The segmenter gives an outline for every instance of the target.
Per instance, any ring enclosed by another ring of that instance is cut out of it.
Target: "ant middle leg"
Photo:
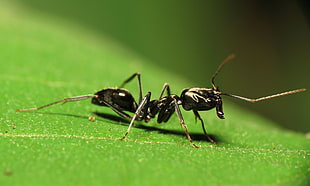
[[[167,92],[167,96],[170,96],[171,94],[170,87],[168,83],[165,83],[162,89],[159,99],[162,99],[160,98],[164,97],[164,93]]]
[[[119,140],[124,140],[126,138],[130,131],[132,126],[133,126],[135,120],[141,121],[142,120],[146,117],[147,113],[148,103],[149,105],[151,94],[151,92],[148,92],[146,96],[143,99],[137,109],[133,117],[132,118],[128,128],[126,132],[122,138]]]

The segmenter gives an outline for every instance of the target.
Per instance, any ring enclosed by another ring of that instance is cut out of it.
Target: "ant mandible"
[[[170,86],[166,83],[164,85],[159,98],[151,101],[151,92],[149,92],[143,97],[141,78],[141,73],[135,73],[123,82],[119,88],[109,88],[98,91],[95,94],[72,97],[63,99],[40,107],[27,109],[21,109],[15,110],[20,112],[38,110],[58,103],[76,101],[92,98],[91,103],[101,106],[106,106],[110,108],[122,117],[130,119],[131,121],[125,134],[120,140],[124,140],[129,133],[134,121],[143,121],[148,122],[157,115],[157,122],[159,123],[168,121],[173,113],[176,112],[178,118],[181,126],[184,128],[187,138],[193,147],[200,148],[194,144],[189,134],[188,128],[184,121],[179,105],[181,105],[187,111],[192,110],[196,118],[200,120],[204,134],[209,141],[214,144],[217,144],[207,133],[202,119],[198,111],[203,111],[215,108],[217,115],[220,119],[224,119],[224,115],[222,105],[222,100],[221,95],[225,95],[247,101],[253,103],[281,96],[306,91],[306,89],[299,89],[285,92],[263,97],[252,99],[231,94],[221,92],[215,84],[215,78],[221,70],[223,66],[234,58],[234,55],[230,55],[222,62],[211,79],[212,88],[188,88],[183,90],[180,96],[170,93]],[[131,93],[127,90],[123,88],[126,84],[135,78],[136,76],[138,80],[139,92],[139,102],[137,103]],[[124,111],[135,113],[132,117]],[[167,96],[163,96],[166,92]]]

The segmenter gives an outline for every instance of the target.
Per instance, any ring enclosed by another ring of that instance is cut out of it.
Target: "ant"
[[[124,140],[129,133],[134,121],[143,121],[148,122],[157,115],[157,122],[159,123],[168,121],[173,113],[176,113],[179,120],[180,124],[184,129],[187,138],[193,147],[200,148],[194,144],[189,134],[188,128],[184,121],[179,104],[187,111],[192,110],[196,118],[200,120],[204,134],[209,141],[214,144],[217,144],[207,133],[202,119],[198,111],[212,110],[215,107],[217,116],[221,119],[224,119],[224,114],[222,106],[222,100],[221,95],[228,96],[254,103],[265,100],[285,95],[292,94],[299,92],[306,91],[306,89],[299,89],[253,99],[231,94],[221,92],[215,84],[215,78],[222,69],[224,65],[233,59],[234,55],[232,54],[225,59],[220,65],[211,79],[212,88],[188,88],[183,90],[180,96],[171,93],[169,84],[165,83],[160,94],[159,99],[151,100],[151,92],[149,92],[143,97],[141,78],[141,73],[135,73],[123,82],[119,88],[109,88],[98,91],[95,94],[66,98],[40,107],[27,109],[21,109],[15,110],[20,112],[38,110],[59,103],[63,102],[63,103],[82,100],[92,98],[91,103],[101,106],[107,106],[122,117],[130,119],[131,121],[127,130],[123,137],[119,140]],[[139,102],[137,103],[131,93],[127,90],[123,88],[125,85],[135,78],[136,76],[138,80],[139,92]],[[134,113],[132,117],[123,111]],[[163,96],[166,92],[167,96]]]

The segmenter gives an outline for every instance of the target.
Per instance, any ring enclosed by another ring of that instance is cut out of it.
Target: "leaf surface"
[[[155,120],[148,123],[138,122],[125,141],[119,141],[127,129],[128,121],[121,118],[108,108],[91,105],[88,100],[57,105],[33,112],[15,112],[16,109],[36,107],[67,97],[90,94],[104,88],[116,87],[136,71],[141,72],[144,93],[151,90],[154,100],[158,97],[164,82],[170,83],[173,93],[179,94],[183,88],[190,87],[192,83],[155,65],[126,49],[111,39],[84,29],[77,25],[43,15],[32,13],[13,5],[2,3],[0,21],[0,70],[1,101],[0,126],[0,165],[3,172],[0,176],[0,185],[117,185],[160,185],[247,184],[295,184],[304,185],[309,184],[309,162],[310,144],[305,135],[281,129],[269,120],[234,105],[224,98],[225,121],[218,119],[214,110],[201,113],[208,131],[219,143],[216,147],[205,139],[199,122],[195,123],[194,113],[182,110],[193,140],[201,149],[192,148],[186,138],[176,116],[172,117],[167,124],[157,124]],[[135,79],[125,87],[138,99],[138,87]],[[88,120],[88,116],[96,116],[94,123]],[[94,112],[101,113],[101,117],[94,114]]]

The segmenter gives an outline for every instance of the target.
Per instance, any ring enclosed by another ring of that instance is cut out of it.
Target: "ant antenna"
[[[236,95],[225,93],[221,93],[219,94],[224,95],[232,97],[243,100],[254,103],[257,102],[273,98],[282,96],[296,93],[304,91],[306,91],[305,87],[304,89],[298,89],[284,92],[271,95],[258,98],[254,99],[244,97]],[[217,88],[215,85],[215,78],[222,69],[224,66],[226,64],[232,60],[235,56],[236,55],[232,54],[228,56],[220,65],[213,76],[211,80],[213,88],[215,91]]]
[[[236,95],[225,93],[221,93],[221,95],[224,95],[232,97],[243,100],[254,103],[257,102],[273,98],[282,96],[296,93],[304,91],[306,91],[305,87],[304,89],[300,89],[294,90],[289,91],[275,94],[268,96],[266,96],[254,99],[244,97]]]
[[[41,106],[36,108],[22,109],[18,109],[15,111],[19,112],[30,111],[39,110],[46,107],[59,103],[63,102],[64,103],[73,101],[77,101],[95,97],[98,97],[98,95],[81,95],[83,96],[79,96],[67,98],[53,102],[46,105]]]
[[[213,76],[212,75],[212,80],[211,80],[213,88],[213,89],[217,89],[217,87],[215,85],[215,78],[220,71],[221,71],[225,64],[232,60],[232,59],[236,57],[234,56],[236,55],[232,54],[228,56],[220,65]]]

